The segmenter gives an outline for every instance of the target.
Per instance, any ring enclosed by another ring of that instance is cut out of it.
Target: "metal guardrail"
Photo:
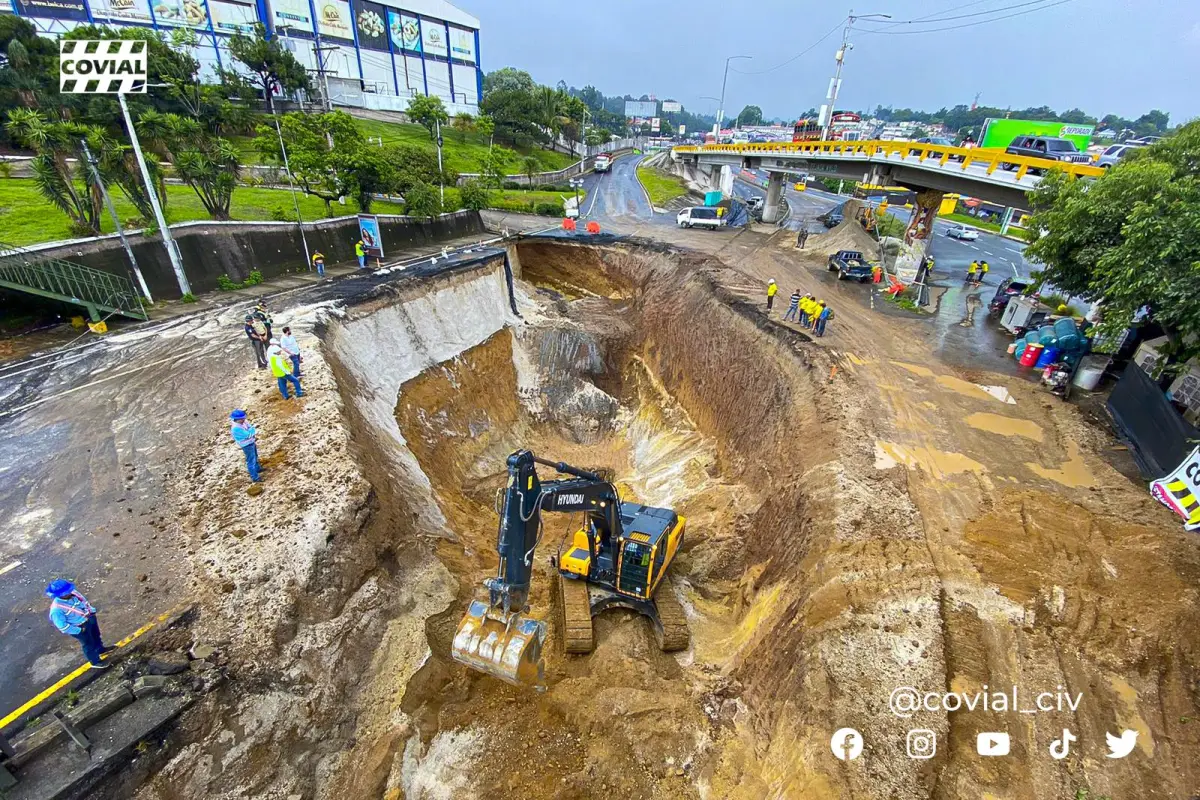
[[[93,323],[102,320],[101,312],[121,315],[139,320],[148,319],[140,301],[140,296],[129,278],[44,255],[0,241],[0,287],[81,306],[86,309]]]
[[[986,174],[991,175],[999,168],[1016,170],[1017,181],[1025,177],[1031,168],[1044,170],[1059,169],[1074,177],[1097,177],[1104,174],[1104,169],[1087,164],[1074,164],[1047,159],[1010,155],[997,150],[895,141],[840,141],[826,141],[783,143],[686,145],[673,148],[676,153],[730,153],[770,155],[791,154],[832,157],[880,158],[886,160],[898,154],[904,160],[916,155],[918,162],[931,161],[943,168],[952,163],[965,172],[970,165],[986,165]]]

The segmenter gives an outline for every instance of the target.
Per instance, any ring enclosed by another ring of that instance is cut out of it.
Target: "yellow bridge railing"
[[[965,172],[970,165],[984,165],[989,176],[999,169],[1015,170],[1018,181],[1026,176],[1030,169],[1050,170],[1059,169],[1075,177],[1097,177],[1105,173],[1103,169],[1089,164],[1075,164],[1046,159],[1006,154],[1001,150],[956,147],[944,145],[893,141],[840,141],[829,141],[688,145],[674,147],[672,151],[682,153],[736,153],[750,155],[770,155],[793,154],[835,158],[848,156],[889,158],[897,155],[905,159],[916,156],[919,162],[937,163],[941,167],[958,166]]]

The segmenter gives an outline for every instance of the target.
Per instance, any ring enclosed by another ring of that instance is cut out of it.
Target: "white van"
[[[715,229],[724,225],[724,220],[717,207],[690,207],[680,211],[677,216],[677,223],[679,227],[690,228],[697,226]]]

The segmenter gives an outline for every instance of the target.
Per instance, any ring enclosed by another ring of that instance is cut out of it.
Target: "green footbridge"
[[[130,278],[99,270],[45,255],[0,241],[0,288],[31,294],[84,308],[93,323],[97,323],[109,316],[119,315],[138,320],[147,320],[139,294]]]

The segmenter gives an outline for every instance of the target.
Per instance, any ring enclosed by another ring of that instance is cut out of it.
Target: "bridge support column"
[[[768,179],[767,192],[763,212],[763,223],[774,223],[778,221],[781,215],[781,201],[784,183],[784,174],[771,172]]]

